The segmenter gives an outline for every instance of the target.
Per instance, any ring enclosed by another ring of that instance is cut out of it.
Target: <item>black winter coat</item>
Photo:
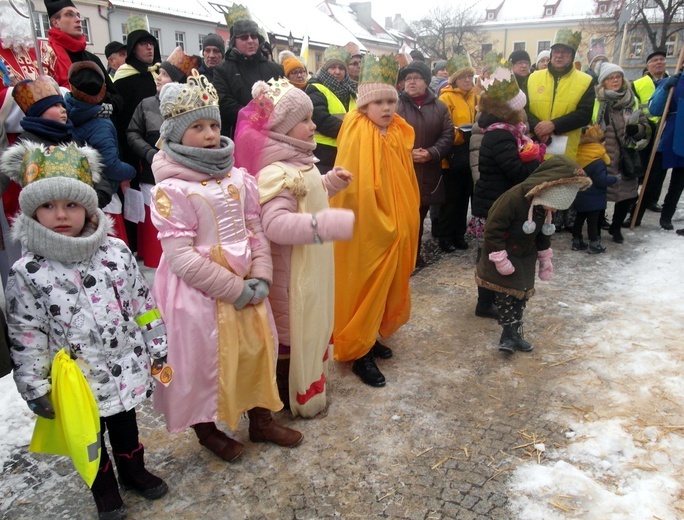
[[[507,130],[497,129],[485,132],[481,142],[479,156],[479,177],[474,187],[472,209],[473,216],[487,218],[489,210],[494,202],[506,191],[526,179],[541,164],[536,160],[523,163],[519,156],[518,142],[515,136]],[[477,124],[484,130],[490,125],[501,121],[490,114],[481,114]]]
[[[219,105],[222,125],[221,134],[233,138],[238,112],[252,100],[252,86],[259,80],[268,81],[274,78],[284,77],[284,70],[281,64],[270,61],[262,51],[250,57],[245,56],[233,47],[228,53],[224,61],[213,69],[213,84],[217,91],[219,98]]]
[[[130,148],[127,141],[126,132],[131,119],[138,105],[146,98],[156,95],[156,84],[153,75],[149,72],[132,75],[118,80],[114,83],[120,91],[125,93],[125,100],[124,107],[119,118],[116,120],[116,125],[122,159],[135,167],[138,172],[140,169],[139,159]]]
[[[597,211],[606,209],[607,203],[607,187],[617,183],[617,177],[608,174],[605,162],[601,159],[597,159],[587,165],[583,168],[588,177],[592,180],[592,185],[587,190],[578,192],[573,205],[576,211],[583,212]]]
[[[454,126],[448,108],[442,101],[438,100],[432,92],[428,90],[427,97],[422,106],[418,107],[406,92],[401,93],[396,112],[411,125],[415,131],[414,149],[421,148],[428,150],[433,160],[427,163],[414,163],[416,173],[421,196],[421,206],[443,203],[437,195],[442,173],[441,161],[448,154],[451,149],[454,138]]]
[[[154,157],[159,150],[156,145],[160,137],[160,129],[163,119],[160,110],[160,101],[158,95],[156,95],[145,99],[138,105],[129,124],[126,134],[128,144],[133,153],[139,158],[141,166],[139,178],[140,183],[155,184],[155,180],[151,168],[151,164]]]

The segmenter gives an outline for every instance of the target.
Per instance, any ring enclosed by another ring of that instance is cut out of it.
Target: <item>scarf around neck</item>
[[[73,140],[73,124],[69,121],[65,123],[39,117],[31,117],[25,116],[19,123],[25,131],[31,132],[39,136],[47,138],[55,142],[68,142]]]
[[[48,31],[48,42],[54,51],[57,57],[54,67],[53,79],[61,86],[68,87],[68,73],[73,60],[71,58],[67,52],[75,53],[81,52],[86,49],[87,44],[85,34],[79,38],[75,38],[58,29],[50,28]]]
[[[344,106],[348,109],[351,97],[357,95],[354,87],[350,82],[340,81],[336,80],[331,74],[324,70],[320,70],[317,75],[317,80],[326,87],[331,90],[336,97],[341,101]],[[349,78],[346,75],[345,80]]]
[[[286,135],[273,132],[269,132],[268,136],[263,144],[260,159],[254,172],[249,172],[255,174],[266,166],[278,161],[286,163],[296,167],[309,166],[319,161],[313,154],[316,144],[292,138]]]
[[[193,170],[207,174],[213,177],[223,177],[233,168],[234,162],[233,151],[234,153],[234,145],[232,140],[222,135],[220,148],[215,149],[191,147],[176,143],[164,140],[162,144],[162,149],[175,161]]]

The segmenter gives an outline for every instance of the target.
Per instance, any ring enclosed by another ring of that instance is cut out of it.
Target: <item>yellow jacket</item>
[[[471,124],[475,123],[476,111],[476,106],[479,101],[479,96],[476,95],[474,88],[466,92],[458,88],[447,85],[442,90],[439,99],[447,105],[454,125],[456,127],[466,124]],[[466,142],[462,132],[456,130],[453,145],[457,146]]]

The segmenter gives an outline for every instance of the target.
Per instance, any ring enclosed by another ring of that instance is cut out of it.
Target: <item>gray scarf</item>
[[[234,142],[227,137],[221,136],[221,147],[217,149],[190,147],[177,143],[166,140],[163,141],[162,148],[171,158],[177,162],[186,166],[192,170],[207,174],[213,177],[223,177],[233,168],[234,162],[233,152],[234,150]]]
[[[84,261],[90,258],[106,240],[110,226],[108,218],[99,208],[92,217],[88,219],[80,236],[76,237],[71,237],[59,234],[47,228],[34,219],[21,213],[14,222],[12,231],[14,236],[19,239],[25,251],[41,256],[50,260],[54,260],[64,263],[70,263]]]

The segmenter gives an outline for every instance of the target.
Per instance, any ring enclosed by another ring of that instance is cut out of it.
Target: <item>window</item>
[[[488,12],[487,13],[487,20],[494,20],[495,18],[495,13],[491,11],[490,11]]]
[[[668,37],[668,38],[665,45],[666,47],[666,56],[669,57],[674,57],[675,55],[675,50],[677,46],[677,37],[676,35],[672,35]]]
[[[638,58],[642,57],[643,53],[643,46],[644,42],[642,37],[636,36],[630,37],[628,56],[630,58]]]
[[[127,23],[122,23],[121,26],[122,39],[122,43],[125,44],[127,43]]]
[[[35,13],[39,16],[36,17],[34,26],[36,31],[36,37],[44,39],[47,39],[47,34],[50,27],[50,19],[46,13]],[[89,18],[81,18],[81,23],[83,34],[85,35],[87,43],[92,43],[90,36]]]
[[[219,13],[224,14],[224,13],[228,13],[229,9],[228,7],[224,5],[218,4],[212,2],[208,2],[209,5]]]
[[[185,33],[183,32],[175,32],[175,43],[176,47],[180,46],[184,51],[185,49]]]
[[[537,54],[538,54],[543,51],[550,50],[550,46],[551,44],[550,40],[545,40],[541,41],[538,41],[538,45]]]
[[[198,35],[199,47],[200,54],[202,53],[203,49],[203,39],[208,35],[204,35],[200,34]]]
[[[150,28],[149,31],[156,39],[158,43],[160,52],[161,53],[163,54],[162,45],[161,33],[161,29],[155,28]]]
[[[492,51],[493,47],[494,46],[490,43],[486,43],[481,45],[481,59],[484,59],[485,56]]]
[[[513,46],[513,50],[515,51],[522,50],[526,50],[526,42],[514,42]]]
[[[554,8],[552,7],[547,7],[545,10],[545,16],[553,16],[554,12]]]

